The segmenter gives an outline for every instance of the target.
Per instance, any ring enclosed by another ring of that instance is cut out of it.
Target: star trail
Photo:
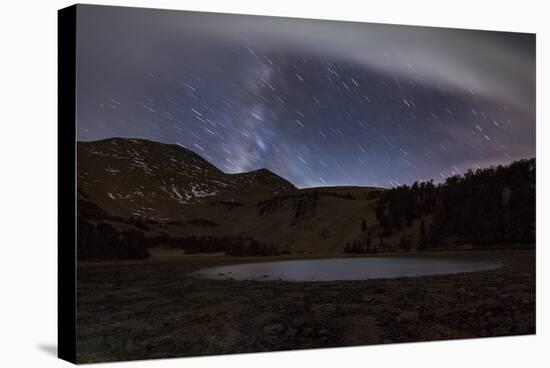
[[[284,177],[299,187],[334,185],[354,185],[388,187],[431,179],[437,182],[469,170],[535,156],[535,36],[527,34],[297,19],[109,7],[80,6],[77,16],[77,119],[78,139],[85,141],[114,137],[132,137],[177,144],[192,150],[225,172],[234,173],[266,168]]]

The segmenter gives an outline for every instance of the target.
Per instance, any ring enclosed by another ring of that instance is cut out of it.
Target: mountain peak
[[[125,138],[111,138],[98,141],[78,142],[78,184],[79,190],[109,212],[124,216],[151,217],[162,217],[174,212],[178,206],[207,203],[234,199],[244,193],[252,193],[276,194],[294,191],[296,187],[286,180],[265,168],[245,173],[235,174],[227,174],[220,170],[196,153],[180,145],[155,142],[143,139]]]

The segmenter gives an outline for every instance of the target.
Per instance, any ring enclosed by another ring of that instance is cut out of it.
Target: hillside
[[[424,183],[388,190],[364,187],[327,187],[298,189],[285,179],[265,169],[239,174],[226,174],[195,153],[180,146],[135,139],[114,138],[100,141],[78,143],[78,209],[80,241],[87,244],[81,257],[94,259],[139,257],[143,252],[133,249],[151,246],[165,246],[182,248],[189,252],[223,252],[236,254],[323,253],[327,254],[404,251],[433,248],[440,244],[451,247],[473,242],[471,238],[460,236],[465,230],[458,227],[443,227],[444,212],[453,213],[444,203],[450,188],[456,188],[460,182],[453,179],[439,186]],[[529,176],[516,167],[514,176],[495,179],[490,190],[496,193],[497,202],[514,192],[513,198],[531,188]],[[457,194],[463,203],[471,203],[486,185],[485,171],[472,174],[481,181],[478,186]],[[526,176],[527,186],[521,191],[505,180],[516,182],[516,176]],[[514,209],[525,212],[529,210],[523,200]],[[509,213],[511,209],[494,207],[493,213]],[[530,238],[526,237],[512,241],[530,242]],[[507,222],[512,221],[512,216],[506,215]]]
[[[290,192],[296,189],[291,183],[265,169],[234,175],[224,173],[193,152],[178,145],[163,144],[145,140],[113,138],[94,142],[78,142],[78,188],[102,208],[111,214],[126,217],[135,216],[162,221],[172,219],[188,206],[210,202],[214,199],[218,201],[235,201],[236,197],[247,194],[264,196]]]
[[[467,172],[463,175],[450,177],[445,182],[435,185],[431,182],[415,183],[411,186],[401,186],[380,194],[376,209],[377,219],[382,229],[382,235],[389,234],[402,233],[401,242],[408,245],[415,244],[417,248],[425,249],[461,247],[488,248],[504,245],[531,245],[535,243],[536,191],[536,164],[535,159],[516,161],[507,166],[499,166]]]
[[[79,217],[82,221],[107,222],[120,231],[135,230],[142,232],[146,237],[185,238],[194,237],[194,242],[203,237],[253,239],[285,251],[320,253],[339,253],[342,249],[342,239],[352,240],[362,216],[368,213],[372,207],[368,194],[377,189],[357,187],[322,188],[299,190],[286,180],[265,169],[239,174],[226,174],[193,152],[178,145],[170,145],[144,140],[115,138],[99,141],[78,143],[78,167]]]

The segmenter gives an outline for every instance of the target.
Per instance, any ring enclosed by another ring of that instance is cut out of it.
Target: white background
[[[57,173],[56,168],[57,146],[57,58],[57,10],[73,3],[57,0],[28,1],[2,1],[0,8],[0,181],[0,364],[4,367],[61,367],[70,365],[55,358],[56,345],[57,251]],[[537,336],[496,338],[443,342],[419,343],[278,353],[268,353],[201,358],[161,360],[111,364],[112,367],[177,367],[285,367],[392,366],[418,367],[548,367],[550,362],[548,268],[547,233],[545,215],[549,198],[547,129],[548,107],[549,25],[545,1],[490,1],[474,0],[439,1],[409,0],[358,1],[240,0],[221,1],[209,0],[177,1],[105,1],[111,5],[118,5],[345,20],[528,32],[537,32],[537,220]]]

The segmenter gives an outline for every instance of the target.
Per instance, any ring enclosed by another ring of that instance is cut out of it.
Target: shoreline
[[[80,363],[91,362],[287,350],[498,336],[535,334],[535,251],[463,251],[451,253],[472,259],[501,260],[506,264],[499,269],[458,274],[355,281],[300,282],[226,281],[189,277],[192,271],[202,268],[255,261],[271,257],[191,257],[137,264],[122,263],[95,267],[79,267],[78,300],[78,359]]]
[[[354,258],[391,257],[427,257],[454,256],[463,255],[467,257],[471,254],[493,254],[496,252],[523,252],[536,251],[535,245],[529,247],[481,249],[453,250],[447,250],[443,249],[437,250],[406,252],[355,253],[295,253],[272,256],[229,256],[222,253],[207,253],[185,254],[185,251],[177,249],[149,248],[151,257],[139,260],[113,260],[91,261],[78,261],[78,268],[98,267],[120,265],[150,264],[168,262],[175,262],[183,260],[195,260],[199,261],[203,260],[222,259],[226,260],[232,264],[241,263],[262,262],[270,262],[296,260]]]

